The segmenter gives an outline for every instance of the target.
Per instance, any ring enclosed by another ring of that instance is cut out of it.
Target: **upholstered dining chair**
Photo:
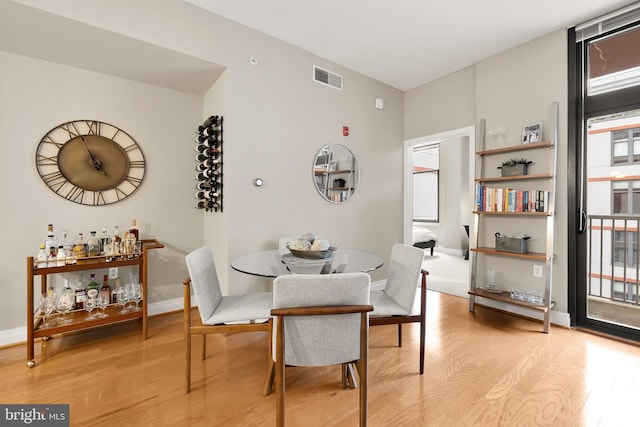
[[[350,367],[355,364],[359,377],[360,426],[367,425],[368,352],[368,313],[374,308],[369,304],[370,292],[370,277],[365,273],[345,273],[343,274],[295,275],[278,276],[273,282],[273,308],[271,312],[274,317],[275,330],[273,339],[275,343],[274,361],[271,372],[275,374],[276,396],[276,414],[277,426],[284,426],[285,418],[285,366],[317,366],[342,365],[342,387],[354,386],[353,372]]]
[[[370,326],[397,324],[398,330],[398,346],[402,348],[402,324],[420,322],[420,352],[419,371],[422,375],[424,370],[425,335],[426,331],[426,279],[428,272],[422,269],[422,262],[424,258],[424,250],[404,244],[394,244],[392,248],[387,279],[383,290],[371,290],[370,304],[374,306],[374,311],[370,314],[369,321]],[[420,308],[415,308],[415,302],[418,282],[421,277]]]
[[[270,311],[272,307],[273,297],[271,292],[258,292],[239,295],[223,296],[220,287],[212,252],[206,247],[201,247],[188,254],[186,260],[189,276],[184,282],[184,324],[186,339],[186,382],[187,392],[191,391],[191,335],[202,335],[202,360],[206,358],[206,334],[226,334],[244,332],[266,331],[268,333],[267,360],[265,367],[269,367],[272,359],[271,354],[272,321]],[[192,323],[191,312],[191,287],[192,287],[201,322],[197,324]]]

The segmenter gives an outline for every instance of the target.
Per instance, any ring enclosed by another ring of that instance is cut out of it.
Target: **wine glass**
[[[102,314],[100,316],[103,318],[108,316],[105,312],[105,310],[109,303],[110,295],[104,292],[98,293],[98,297],[96,302],[98,307],[102,310]]]
[[[138,305],[142,298],[142,293],[141,284],[135,282],[131,284],[132,289],[131,298],[135,303],[135,307],[131,309],[133,310],[131,311],[140,311],[141,309]]]
[[[127,303],[129,300],[129,295],[128,291],[125,286],[121,286],[118,290],[116,296],[117,294],[117,300],[118,304],[120,304],[122,308],[119,312],[119,314],[124,314],[128,312],[128,311],[125,307]]]
[[[48,295],[47,293],[43,293],[41,297],[40,306],[39,307],[43,314],[43,323],[42,327],[47,329],[48,325],[48,316],[50,316],[54,309],[55,304],[54,303],[54,299],[53,295]]]
[[[57,312],[62,314],[62,319],[59,321],[63,324],[67,323],[66,314],[72,310],[74,305],[68,293],[61,293],[56,295],[55,300],[55,309]]]
[[[91,313],[94,308],[95,308],[97,304],[97,300],[95,295],[87,295],[84,302],[84,309],[88,311],[89,315],[85,320],[92,320],[96,317]]]

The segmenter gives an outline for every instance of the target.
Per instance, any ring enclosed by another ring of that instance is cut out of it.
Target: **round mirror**
[[[313,168],[313,176],[316,187],[320,195],[325,199],[333,203],[342,203],[350,199],[354,194],[358,186],[359,180],[359,170],[357,160],[351,151],[343,145],[339,144],[328,144],[321,148],[315,158]]]

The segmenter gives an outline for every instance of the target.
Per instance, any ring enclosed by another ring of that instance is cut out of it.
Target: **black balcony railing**
[[[640,216],[602,215],[589,216],[589,231],[588,276],[587,289],[589,297],[631,305],[640,306],[639,284],[640,280]]]

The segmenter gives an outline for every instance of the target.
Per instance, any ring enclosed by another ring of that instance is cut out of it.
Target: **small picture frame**
[[[522,131],[521,144],[526,144],[537,143],[542,142],[542,122],[534,122],[536,123],[527,124],[523,126]]]
[[[329,169],[327,169],[331,172],[333,172],[337,170],[337,161],[335,160],[333,160],[329,162]]]

